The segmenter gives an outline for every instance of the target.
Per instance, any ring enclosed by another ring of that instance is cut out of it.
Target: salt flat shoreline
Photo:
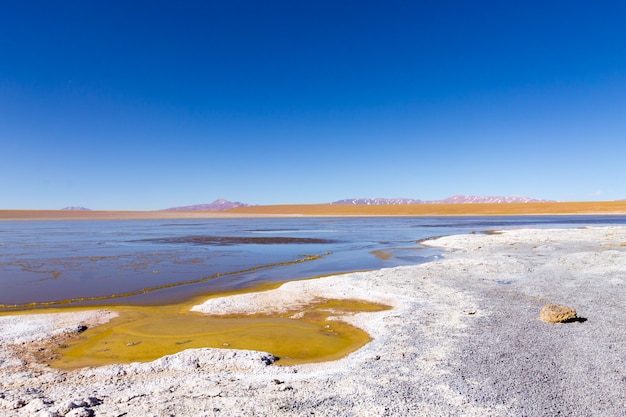
[[[315,297],[359,298],[393,305],[393,310],[352,315],[347,320],[371,333],[373,341],[347,357],[337,361],[289,367],[277,366],[269,353],[218,349],[192,349],[148,363],[110,366],[72,371],[57,371],[34,363],[27,354],[29,343],[67,331],[75,331],[79,325],[95,325],[115,316],[108,311],[0,317],[0,415],[5,416],[244,416],[526,416],[552,415],[585,416],[623,416],[626,402],[626,226],[573,229],[510,230],[500,234],[447,236],[426,243],[446,250],[444,258],[427,264],[290,282],[272,291],[209,300],[193,309],[214,314],[289,309]],[[546,302],[574,306],[584,321],[552,325],[539,320],[539,311]]]

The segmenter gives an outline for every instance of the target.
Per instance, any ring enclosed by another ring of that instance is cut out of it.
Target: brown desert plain
[[[96,210],[82,211],[42,210],[0,210],[0,220],[33,220],[128,219],[155,219],[200,218],[272,217],[311,216],[457,216],[544,215],[564,215],[571,214],[586,215],[609,214],[626,214],[626,199],[617,201],[510,203],[433,204],[375,205],[321,204],[265,205],[241,207],[222,211],[100,211]]]

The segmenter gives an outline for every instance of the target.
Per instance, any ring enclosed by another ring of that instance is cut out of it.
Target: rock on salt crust
[[[353,315],[348,320],[371,333],[375,340],[342,360],[284,368],[272,363],[268,353],[204,349],[189,350],[145,364],[118,365],[68,372],[51,370],[28,363],[0,366],[0,415],[47,415],[148,416],[314,416],[518,416],[522,415],[621,416],[626,405],[626,264],[626,227],[605,227],[563,230],[512,230],[501,234],[450,236],[428,242],[445,250],[444,259],[427,264],[288,283],[275,291],[211,300],[194,309],[215,314],[220,313],[287,309],[317,297],[360,298],[394,305],[394,310]],[[537,312],[548,302],[573,305],[586,321],[554,326],[540,321]],[[0,335],[2,361],[11,361],[11,349],[24,333],[12,334],[6,325]]]
[[[549,303],[542,308],[540,312],[540,316],[543,321],[550,323],[562,323],[566,322],[571,321],[577,318],[577,314],[575,309],[570,307],[553,304]]]

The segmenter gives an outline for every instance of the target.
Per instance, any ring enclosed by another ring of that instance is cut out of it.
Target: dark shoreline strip
[[[0,304],[0,308],[4,311],[9,311],[43,307],[58,306],[81,302],[94,301],[101,301],[127,297],[144,294],[164,289],[205,282],[222,277],[248,273],[281,266],[287,266],[320,259],[329,254],[327,251],[324,255],[308,255],[302,258],[291,261],[281,262],[258,266],[253,267],[242,270],[219,273],[196,279],[150,287],[123,293],[100,296],[75,298],[62,300],[52,301],[35,302],[23,304],[8,305],[4,304]]]
[[[204,245],[209,245],[226,246],[242,244],[318,244],[335,243],[335,241],[328,239],[310,238],[288,237],[253,237],[231,236],[209,236],[197,235],[195,236],[187,236],[143,239],[137,240],[133,240],[130,242],[142,242],[165,243],[165,244],[174,243]]]

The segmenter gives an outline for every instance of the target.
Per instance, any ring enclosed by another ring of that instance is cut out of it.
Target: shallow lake
[[[335,273],[417,264],[432,260],[441,255],[439,251],[421,246],[418,241],[435,236],[465,233],[478,233],[490,230],[532,227],[581,227],[591,225],[626,224],[626,216],[497,216],[491,217],[398,217],[237,219],[92,221],[0,221],[0,311],[16,306],[62,305],[161,304],[180,302],[199,295],[235,290],[264,283],[300,279]]]

